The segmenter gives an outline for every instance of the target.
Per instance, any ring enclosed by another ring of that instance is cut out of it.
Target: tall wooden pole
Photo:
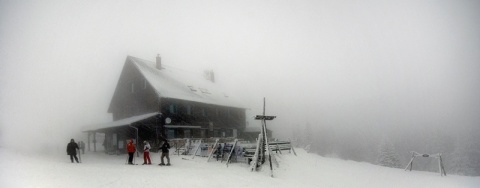
[[[264,136],[265,140],[265,144],[266,152],[269,158],[269,161],[271,173],[271,177],[273,177],[273,169],[272,165],[271,154],[269,146],[267,133],[266,122],[265,118],[264,117],[263,122]],[[263,112],[263,116],[265,116],[265,97],[264,99],[264,105]]]

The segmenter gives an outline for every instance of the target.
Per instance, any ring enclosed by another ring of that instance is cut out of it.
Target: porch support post
[[[94,152],[96,152],[96,132],[93,132],[93,140]]]
[[[88,145],[88,151],[91,151],[90,146],[90,137],[91,133],[89,130],[88,135],[88,143],[87,141]]]

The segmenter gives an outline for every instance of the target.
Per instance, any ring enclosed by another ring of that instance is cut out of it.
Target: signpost
[[[261,157],[262,159],[262,165],[265,161],[265,152],[267,156],[268,155],[271,173],[271,177],[273,177],[273,169],[272,164],[271,153],[268,141],[267,131],[266,120],[272,120],[276,118],[276,116],[266,116],[265,113],[265,99],[264,97],[263,111],[263,115],[259,115],[255,116],[255,120],[261,120],[262,122],[261,136],[262,138],[263,143],[261,145],[261,149],[266,151],[261,153],[263,153]],[[253,159],[256,160],[258,160],[258,158]],[[258,146],[257,149],[260,149]]]

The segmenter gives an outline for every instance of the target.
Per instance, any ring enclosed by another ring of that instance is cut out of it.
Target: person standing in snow
[[[144,141],[144,163],[141,165],[145,165],[146,164],[151,165],[151,161],[150,157],[149,152],[151,148],[149,143],[148,141]]]
[[[215,153],[216,151],[216,160],[218,161],[220,157],[222,151],[222,147],[220,143],[219,143],[217,147]]]
[[[82,141],[80,141],[80,148],[82,152],[82,154],[85,154],[85,151],[84,153],[85,149],[85,143]]]
[[[77,143],[75,143],[74,139],[71,139],[70,144],[69,142],[66,149],[67,155],[70,155],[71,163],[74,163],[73,159],[75,159],[76,162],[79,163],[79,161],[76,155],[77,155],[76,150],[80,148],[79,147]]]
[[[134,165],[133,164],[133,156],[135,151],[136,151],[134,143],[133,145],[133,140],[131,139],[130,139],[127,144],[126,148],[129,156],[128,160],[128,164]]]
[[[168,140],[165,139],[162,146],[160,148],[162,152],[161,157],[161,163],[158,165],[162,166],[166,164],[164,162],[164,157],[168,158],[167,159],[167,163],[166,165],[169,166],[170,166],[170,161],[169,154],[170,144],[169,146]]]

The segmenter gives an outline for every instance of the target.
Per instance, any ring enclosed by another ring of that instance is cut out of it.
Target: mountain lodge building
[[[127,56],[119,79],[107,112],[112,113],[113,122],[93,126],[86,130],[88,134],[88,145],[90,149],[91,136],[93,136],[94,150],[96,150],[95,132],[105,133],[105,140],[103,144],[106,150],[113,152],[124,149],[125,140],[132,139],[142,142],[147,140],[154,145],[165,139],[227,137],[241,138],[246,128],[246,108],[242,106],[240,102],[231,97],[215,84],[215,79],[213,71],[205,71],[203,75],[180,70],[163,64],[159,55],[154,62],[130,56]]]

